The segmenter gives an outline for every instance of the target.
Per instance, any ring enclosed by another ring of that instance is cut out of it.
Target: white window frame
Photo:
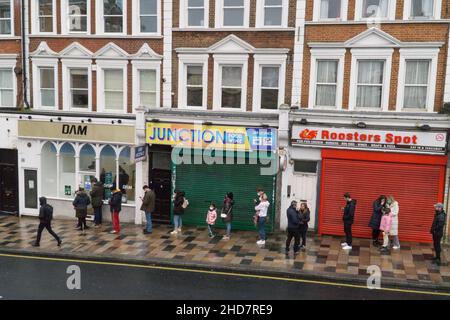
[[[434,11],[433,17],[427,18],[418,17],[416,18],[411,17],[411,10],[412,0],[404,0],[404,4],[403,19],[406,20],[421,21],[436,20],[441,19],[442,4],[442,0],[432,0],[434,1],[433,6],[434,4],[433,13]]]
[[[257,0],[256,19],[255,23],[257,28],[287,28],[288,26],[289,3],[289,0],[282,0],[282,14],[281,25],[275,26],[267,26],[264,24],[265,18],[265,4],[266,0]]]
[[[389,97],[391,76],[392,56],[394,49],[390,48],[383,49],[366,48],[362,49],[351,49],[352,58],[351,65],[350,85],[349,106],[349,110],[368,111],[388,111],[389,107]],[[357,94],[358,63],[359,60],[385,60],[383,74],[381,105],[380,108],[356,108]]]
[[[123,0],[123,21],[122,19],[123,27],[123,31],[121,32],[105,32],[104,27],[104,13],[103,0],[97,0],[96,3],[96,34],[99,35],[106,35],[111,36],[122,35],[126,35],[127,33],[127,0]]]
[[[345,21],[347,20],[348,10],[348,0],[341,0],[341,17],[339,18],[330,18],[324,19],[320,18],[320,14],[321,0],[314,0],[313,15],[313,21],[317,22],[318,21],[325,21],[323,22],[330,21]]]
[[[91,33],[91,0],[87,0],[87,10],[86,14],[87,18],[87,31],[70,31],[70,29],[68,25],[69,21],[68,8],[69,1],[67,0],[61,0],[61,33],[64,34],[76,34],[83,35],[85,34],[90,35]],[[56,27],[56,22],[55,25]]]
[[[253,106],[252,110],[255,112],[278,113],[279,111],[279,106],[285,102],[285,94],[286,72],[286,64],[287,54],[280,55],[260,54],[254,54],[254,65],[253,98]],[[279,67],[278,88],[278,97],[277,108],[272,110],[270,109],[261,109],[261,92],[262,68],[264,67]]]
[[[135,94],[133,94],[133,110],[140,105],[140,81],[139,72],[142,70],[152,70],[156,71],[156,104],[155,108],[159,108],[161,103],[160,101],[161,89],[161,85],[160,81],[161,77],[161,61],[132,61],[132,69],[133,77],[132,75],[133,80],[132,85],[134,89]]]
[[[399,76],[398,78],[396,111],[419,112],[434,112],[435,102],[435,93],[437,74],[437,67],[439,51],[439,48],[404,48],[399,50],[400,52]],[[429,60],[430,62],[428,77],[427,99],[426,108],[404,108],[405,76],[406,78],[406,60]]]
[[[344,73],[345,56],[346,50],[342,48],[343,49],[335,49],[328,48],[324,49],[311,49],[311,63],[310,72],[309,93],[309,97],[308,108],[338,110],[342,110],[343,93]],[[316,106],[317,72],[318,60],[338,60],[337,74],[336,97],[335,106]]]
[[[128,74],[128,60],[117,61],[105,60],[97,60],[97,111],[107,113],[127,113],[128,99],[128,88],[127,84]],[[118,69],[123,71],[123,92],[124,97],[123,102],[123,106],[122,110],[117,110],[107,109],[105,105],[105,95],[104,88],[105,84],[104,75],[104,69],[110,70],[111,69]]]
[[[58,76],[58,59],[42,59],[36,58],[32,59],[33,69],[33,108],[37,109],[50,110],[59,110],[59,90],[58,83],[59,85]],[[43,68],[54,68],[55,94],[55,106],[42,106],[41,101],[41,94],[40,69]]]
[[[53,31],[51,32],[41,32],[40,30],[39,7],[39,0],[32,0],[31,3],[31,7],[32,21],[31,26],[32,30],[31,33],[33,34],[44,35],[53,35],[57,33],[56,17],[57,13],[56,4],[56,0],[52,0],[52,15]]]
[[[66,59],[62,59],[62,68],[63,90],[63,110],[65,111],[92,112],[92,69],[91,60],[85,59],[74,60]],[[84,68],[88,70],[88,109],[80,108],[71,108],[70,77],[69,69],[78,69],[80,68]]]
[[[356,0],[355,7],[355,21],[378,21],[395,20],[396,6],[396,0],[387,0],[389,1],[387,11],[387,16],[385,17],[370,17],[366,18],[362,17],[362,13],[363,5],[364,0]]]
[[[214,62],[214,90],[213,109],[221,111],[246,111],[247,101],[248,72],[248,54],[227,55],[229,54],[213,54]],[[222,108],[221,106],[222,72],[222,66],[233,66],[242,66],[241,83],[242,88],[241,95],[241,108]]]
[[[133,10],[132,14],[133,20],[132,18],[133,24],[133,35],[161,35],[161,0],[157,0],[157,31],[155,32],[141,32],[140,5],[140,1],[138,0],[134,0],[132,6]]]
[[[179,27],[182,28],[196,29],[197,28],[209,28],[209,0],[204,0],[204,25],[202,26],[189,26],[188,23],[188,0],[182,0],[184,1],[180,1],[179,18]]]
[[[197,110],[207,110],[208,81],[208,62],[209,56],[208,54],[196,55],[191,55],[179,54],[179,62],[178,91],[178,108],[182,109]],[[187,106],[187,66],[191,65],[202,65],[202,80],[203,88],[202,107]]]
[[[9,34],[0,34],[0,37],[11,37],[15,36],[15,20],[14,22],[15,15],[14,0],[10,0],[10,7],[11,17],[9,18],[11,21],[11,33]],[[5,19],[7,18],[3,19],[1,20],[7,20]]]
[[[241,26],[224,26],[223,22],[224,14],[224,0],[216,0],[215,5],[215,28],[237,29],[244,28],[249,28],[249,21],[250,5],[250,1],[248,0],[243,0],[244,6],[244,18],[243,25]]]
[[[16,108],[17,106],[17,78],[15,73],[14,70],[16,66],[17,61],[14,59],[0,59],[0,69],[11,69],[13,82],[12,88],[13,90],[13,105],[11,106],[1,106],[1,103],[0,106],[0,110],[3,108]]]

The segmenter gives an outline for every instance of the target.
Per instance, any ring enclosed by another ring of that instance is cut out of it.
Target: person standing
[[[259,212],[258,213],[258,220],[257,224],[260,240],[256,243],[261,246],[265,245],[266,238],[265,225],[265,224],[267,217],[268,210],[270,203],[269,203],[267,195],[264,193],[261,197],[261,202],[255,207],[255,211]]]
[[[206,221],[208,228],[208,233],[210,238],[216,237],[215,236],[214,226],[217,218],[217,216],[216,205],[213,203],[211,203],[209,209],[207,213]]]
[[[380,249],[381,252],[389,252],[389,247],[388,249],[389,243],[389,238],[392,222],[392,218],[390,208],[386,207],[383,207],[382,210],[383,215],[380,224],[380,229],[383,233],[383,243],[381,248]]]
[[[40,222],[38,228],[37,237],[35,242],[32,246],[38,247],[40,246],[40,242],[43,229],[47,229],[50,234],[54,237],[57,242],[57,246],[61,246],[62,242],[60,238],[52,229],[51,225],[51,221],[53,218],[53,207],[47,203],[47,200],[44,196],[39,198],[40,205],[39,214],[39,218]]]
[[[232,192],[228,192],[225,196],[221,213],[221,217],[226,226],[226,233],[223,237],[222,240],[230,240],[231,234],[231,228],[233,217],[234,196]]]
[[[174,225],[174,230],[170,233],[174,235],[183,233],[182,232],[182,216],[184,213],[187,206],[186,204],[187,200],[185,198],[185,193],[181,191],[179,191],[175,193],[175,194],[173,202],[174,202],[173,212],[174,216],[173,215]]]
[[[438,203],[434,205],[435,210],[435,214],[432,225],[430,231],[433,237],[433,242],[435,253],[435,258],[433,258],[433,262],[439,266],[441,265],[441,241],[443,237],[444,233],[444,228],[446,221],[446,214],[444,210],[444,207],[442,203]]]
[[[93,209],[94,209],[94,227],[98,227],[102,225],[102,215],[103,197],[104,189],[103,184],[100,180],[100,183],[95,177],[92,182],[93,182],[93,186],[92,191],[90,191],[91,200]]]
[[[396,250],[400,249],[400,244],[398,235],[399,219],[398,217],[399,213],[399,204],[392,195],[387,197],[387,203],[391,212],[392,222],[391,221],[390,235],[393,236],[393,249]]]
[[[78,226],[77,230],[82,230],[80,231],[84,232],[84,230],[88,229],[86,222],[87,212],[87,208],[88,206],[91,202],[86,192],[85,192],[83,187],[80,187],[73,202],[73,205],[76,212],[76,216],[78,219]]]
[[[143,188],[144,192],[144,197],[141,197],[142,203],[140,210],[144,211],[146,219],[146,227],[143,231],[144,234],[151,234],[152,232],[152,215],[155,209],[155,204],[156,196],[152,188],[147,185],[146,184]]]
[[[354,222],[354,218],[356,207],[356,200],[351,198],[351,196],[348,192],[344,194],[344,200],[346,201],[346,205],[343,209],[343,216],[344,232],[346,237],[346,241],[340,244],[344,250],[351,250],[352,248],[352,225]]]
[[[386,198],[384,195],[380,195],[373,203],[373,212],[370,221],[368,225],[372,230],[372,238],[373,244],[374,246],[378,246],[382,243],[379,242],[380,230],[380,225],[383,214],[382,210],[386,205]]]
[[[121,229],[120,228],[120,222],[119,215],[121,211],[122,205],[121,207],[122,201],[122,194],[120,190],[113,187],[110,188],[112,195],[109,201],[111,216],[112,214],[112,218],[113,230],[109,233],[114,234],[119,234]]]
[[[299,214],[300,218],[300,226],[299,224],[300,235],[302,240],[301,249],[304,250],[306,249],[306,236],[308,228],[308,223],[310,220],[310,211],[308,207],[306,202],[302,202],[300,206]]]
[[[300,240],[300,218],[297,206],[297,202],[293,199],[290,206],[287,210],[287,218],[288,224],[287,233],[287,237],[285,251],[287,255],[290,250],[290,245],[293,237],[294,239],[294,245],[293,249],[295,254],[297,254],[299,250]]]

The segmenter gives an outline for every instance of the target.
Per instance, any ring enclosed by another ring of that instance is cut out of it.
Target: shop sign
[[[435,154],[446,154],[447,136],[446,131],[438,132],[412,131],[378,130],[341,128],[306,126],[294,126],[292,130],[292,136],[291,141],[292,145],[326,148],[341,148],[354,149],[377,150],[400,152],[422,153]]]
[[[244,151],[272,151],[276,149],[276,129],[270,128],[260,128],[225,126],[207,126],[199,124],[163,123],[158,123],[148,122],[146,129],[146,141],[148,144],[169,145],[182,147],[203,148]]]
[[[140,162],[145,160],[146,158],[147,153],[146,150],[146,146],[138,146],[136,147],[135,148],[135,157],[134,155],[135,162]]]

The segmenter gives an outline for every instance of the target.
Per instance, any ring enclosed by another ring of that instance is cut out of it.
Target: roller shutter
[[[412,155],[388,153],[331,150],[322,150],[322,175],[319,232],[323,234],[343,235],[342,215],[341,208],[344,204],[343,193],[350,192],[353,198],[357,200],[355,220],[353,227],[353,236],[371,238],[371,230],[368,225],[372,212],[372,202],[380,195],[393,195],[399,203],[399,238],[403,241],[429,242],[432,240],[429,232],[434,214],[433,204],[443,201],[446,156]]]

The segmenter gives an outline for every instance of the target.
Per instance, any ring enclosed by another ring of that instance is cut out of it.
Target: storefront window
[[[111,146],[107,145],[102,150],[100,154],[100,180],[104,185],[105,190],[104,195],[104,199],[109,199],[110,195],[110,191],[109,188],[114,185],[115,187],[116,181],[116,152]]]
[[[59,188],[59,196],[65,198],[72,198],[76,189],[76,178],[75,155],[75,150],[73,146],[69,143],[65,143],[60,150],[60,158],[59,177],[60,181]]]
[[[134,202],[135,196],[135,164],[131,162],[131,151],[130,147],[126,147],[120,152],[119,163],[119,187],[124,195],[127,197],[127,202]]]
[[[41,174],[42,192],[43,195],[49,197],[57,197],[57,171],[55,170],[57,166],[57,151],[55,145],[50,142],[46,142],[42,149],[41,156],[41,164],[42,170]]]
[[[79,170],[80,174],[80,180],[81,184],[87,191],[91,190],[91,181],[95,178],[96,172],[96,159],[95,152],[94,148],[90,145],[86,144],[81,148],[79,157],[80,161],[80,166]]]

